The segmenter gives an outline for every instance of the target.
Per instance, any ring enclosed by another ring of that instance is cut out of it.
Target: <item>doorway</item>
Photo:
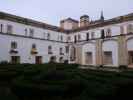
[[[35,60],[36,64],[42,64],[42,56],[36,56]]]
[[[20,63],[20,56],[11,56],[11,62],[12,64],[16,64]]]
[[[128,51],[129,63],[129,65],[133,65],[133,51]]]

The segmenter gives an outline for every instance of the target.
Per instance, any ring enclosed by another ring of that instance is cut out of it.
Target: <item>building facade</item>
[[[71,18],[65,19],[60,22],[60,27],[55,26],[40,22],[25,18],[1,12],[0,11],[0,62],[6,61],[12,63],[35,63],[39,64],[42,63],[46,63],[52,61],[63,63],[63,62],[76,63],[83,65],[97,65],[112,66],[117,67],[121,65],[128,65],[129,67],[133,67],[133,13],[127,15],[121,16],[107,20],[104,20],[103,14],[101,14],[100,20],[90,21],[88,14],[81,16],[80,21],[75,20]]]

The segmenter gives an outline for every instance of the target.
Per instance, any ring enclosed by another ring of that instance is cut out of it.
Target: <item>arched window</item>
[[[59,60],[60,64],[61,63],[65,62],[63,61],[63,57],[60,57]]]

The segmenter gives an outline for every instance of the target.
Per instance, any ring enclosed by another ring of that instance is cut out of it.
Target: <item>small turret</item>
[[[80,17],[80,27],[85,27],[89,25],[90,24],[90,20],[88,15],[84,15]]]
[[[104,21],[104,17],[103,12],[102,10],[101,13],[100,20],[103,21]]]

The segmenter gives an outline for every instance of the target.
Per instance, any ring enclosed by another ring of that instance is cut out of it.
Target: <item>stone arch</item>
[[[107,38],[102,41],[103,42],[110,41],[114,41],[118,42],[118,40],[113,38]]]
[[[84,45],[83,44],[82,51],[82,60],[84,65],[95,65],[96,63],[96,46],[94,42],[90,42],[88,43]]]
[[[105,40],[102,42],[102,61],[104,65],[109,65],[118,66],[118,43],[116,39],[110,39],[108,40],[109,39]]]
[[[128,42],[128,41],[133,39],[133,36],[132,36],[128,38],[127,37],[126,42]]]

